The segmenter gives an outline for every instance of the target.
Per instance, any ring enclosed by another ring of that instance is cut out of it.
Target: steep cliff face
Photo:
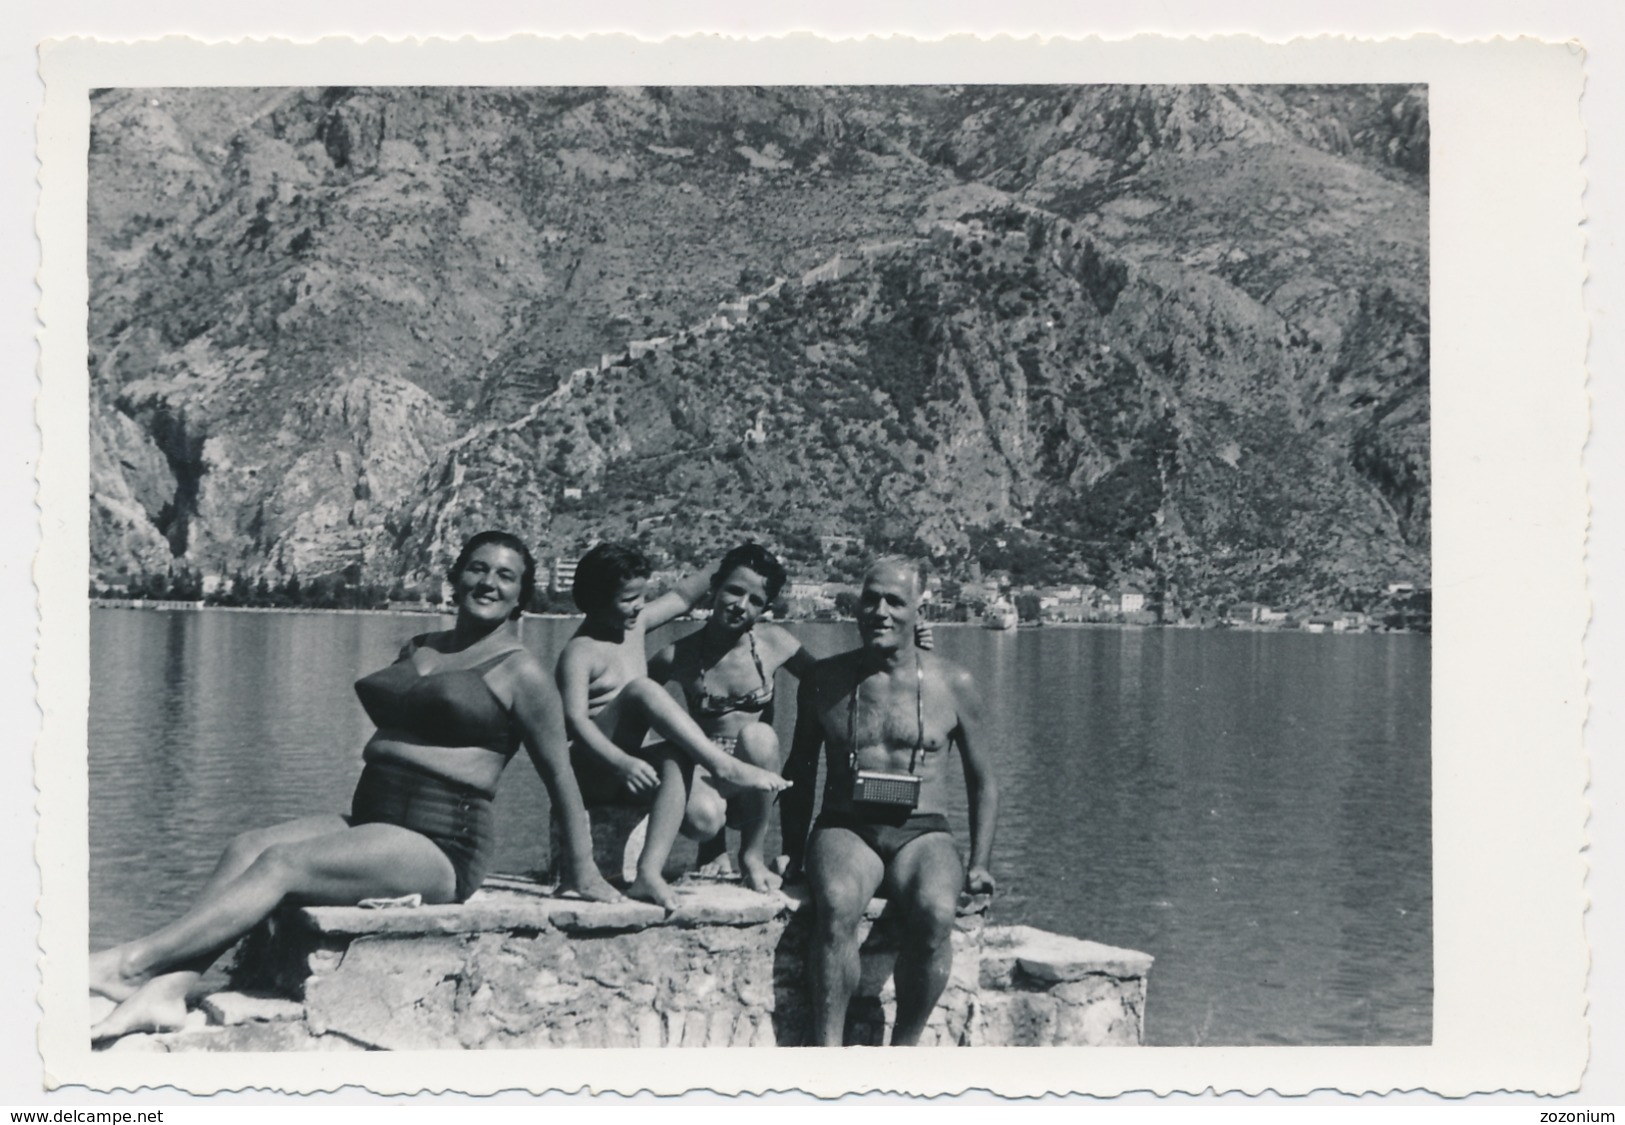
[[[948,566],[968,565],[981,529],[1015,529],[1080,578],[1153,582],[1191,604],[1237,596],[1308,599],[1427,573],[1426,93],[1409,87],[106,91],[97,96],[92,143],[93,568],[104,577],[179,563],[204,571],[328,573],[358,562],[379,580],[433,576],[467,530],[500,522],[554,554],[598,536],[628,536],[649,513],[681,514],[649,543],[683,558],[750,532],[784,542],[831,530],[929,550]]]

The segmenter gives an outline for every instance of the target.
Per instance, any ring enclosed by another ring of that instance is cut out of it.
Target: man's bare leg
[[[952,943],[959,893],[964,881],[964,870],[951,837],[945,831],[918,837],[895,855],[887,882],[893,888],[888,897],[904,910],[904,928],[894,973],[897,1008],[891,1042],[893,1046],[916,1045],[947,984],[952,966]]]
[[[814,1011],[813,1044],[821,1046],[843,1046],[847,1009],[859,980],[860,966],[857,930],[865,909],[881,882],[886,870],[880,858],[852,832],[838,828],[815,830],[808,848],[807,874],[814,904],[814,927],[809,967]]]

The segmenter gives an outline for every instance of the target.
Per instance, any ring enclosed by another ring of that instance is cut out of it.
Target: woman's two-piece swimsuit
[[[728,695],[717,695],[705,690],[703,667],[698,677],[697,688],[691,707],[694,717],[703,723],[713,722],[731,713],[765,714],[772,705],[774,697],[773,683],[766,673],[759,654],[754,633],[746,633],[750,651],[760,682],[758,687],[747,692]],[[738,737],[715,737],[711,740],[729,754],[735,754]]]
[[[909,806],[884,804],[857,803],[852,807],[842,810],[821,809],[813,827],[813,833],[828,829],[840,829],[853,833],[889,867],[900,851],[915,839],[939,832],[946,833],[951,830],[946,816],[939,812],[920,812]],[[923,720],[923,671],[916,664],[916,683],[917,740],[913,757],[917,759],[927,753]],[[856,771],[856,712],[860,685],[855,681],[848,707],[848,743],[853,756],[852,770]],[[910,774],[916,767],[911,760]]]
[[[422,672],[412,658],[417,641],[398,662],[359,680],[354,687],[367,715],[380,730],[401,732],[422,745],[453,747],[480,747],[509,759],[517,749],[521,738],[510,709],[502,704],[486,682],[486,674],[522,648],[510,648],[472,667]],[[440,776],[414,764],[395,760],[367,761],[352,800],[350,824],[387,823],[415,831],[431,840],[448,857],[456,876],[455,901],[464,902],[482,883],[495,848],[493,793]]]
[[[760,658],[754,633],[746,633],[750,651],[760,682],[758,687],[749,691],[730,695],[717,695],[706,690],[704,684],[704,668],[700,672],[691,708],[693,716],[702,723],[712,723],[731,713],[744,713],[760,715],[760,721],[771,722],[770,711],[774,698],[773,681],[767,674]],[[737,756],[738,736],[712,736],[711,741],[729,755]],[[737,827],[745,812],[737,810],[730,801],[728,819],[729,826]]]

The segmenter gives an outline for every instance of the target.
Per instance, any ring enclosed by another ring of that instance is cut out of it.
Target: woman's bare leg
[[[302,818],[239,834],[225,848],[213,871],[193,900],[195,905],[212,898],[227,884],[242,874],[265,849],[275,844],[288,843],[345,830],[348,823],[336,814]],[[118,1001],[127,999],[146,982],[130,982],[119,972],[131,942],[92,954],[90,968],[90,992]],[[218,951],[210,951],[175,971],[188,977],[187,981],[170,983],[165,993],[178,993],[183,1004],[187,991],[218,956]]]
[[[765,791],[744,791],[732,798],[741,815],[739,822],[741,840],[739,856],[741,873],[745,886],[763,893],[778,889],[783,879],[768,869],[764,853],[767,831],[773,798]],[[780,766],[778,740],[773,728],[757,721],[747,726],[739,734],[738,747],[740,755],[752,764],[765,769],[777,770]]]
[[[628,683],[622,693],[626,702],[638,707],[651,727],[663,738],[684,751],[695,762],[706,767],[720,783],[740,789],[750,789],[774,792],[788,788],[790,783],[778,773],[753,766],[728,754],[712,742],[684,708],[655,681],[643,678]]]
[[[197,958],[216,956],[269,915],[285,897],[309,904],[353,904],[363,898],[422,894],[427,902],[448,902],[455,896],[455,874],[447,857],[423,835],[391,825],[370,824],[267,846],[239,875],[215,886],[214,894],[201,899],[178,920],[151,935],[117,948],[123,954],[116,974],[134,988],[124,1001],[92,1030],[93,1038],[107,1038],[152,1025],[160,1009],[173,1015],[175,982]]]

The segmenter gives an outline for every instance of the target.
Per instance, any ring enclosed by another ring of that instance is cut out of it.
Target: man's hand
[[[793,857],[787,854],[783,854],[776,858],[772,866],[782,878],[785,885],[805,881],[805,874],[801,857]]]
[[[965,879],[965,891],[970,894],[993,894],[995,890],[995,880],[986,867],[974,866],[967,871]]]
[[[930,623],[921,618],[916,620],[915,631],[915,643],[919,649],[928,651],[934,648],[934,641],[932,629]]]
[[[624,760],[616,764],[615,772],[628,791],[635,794],[644,794],[653,792],[659,786],[659,773],[650,763],[630,755],[623,755]]]

